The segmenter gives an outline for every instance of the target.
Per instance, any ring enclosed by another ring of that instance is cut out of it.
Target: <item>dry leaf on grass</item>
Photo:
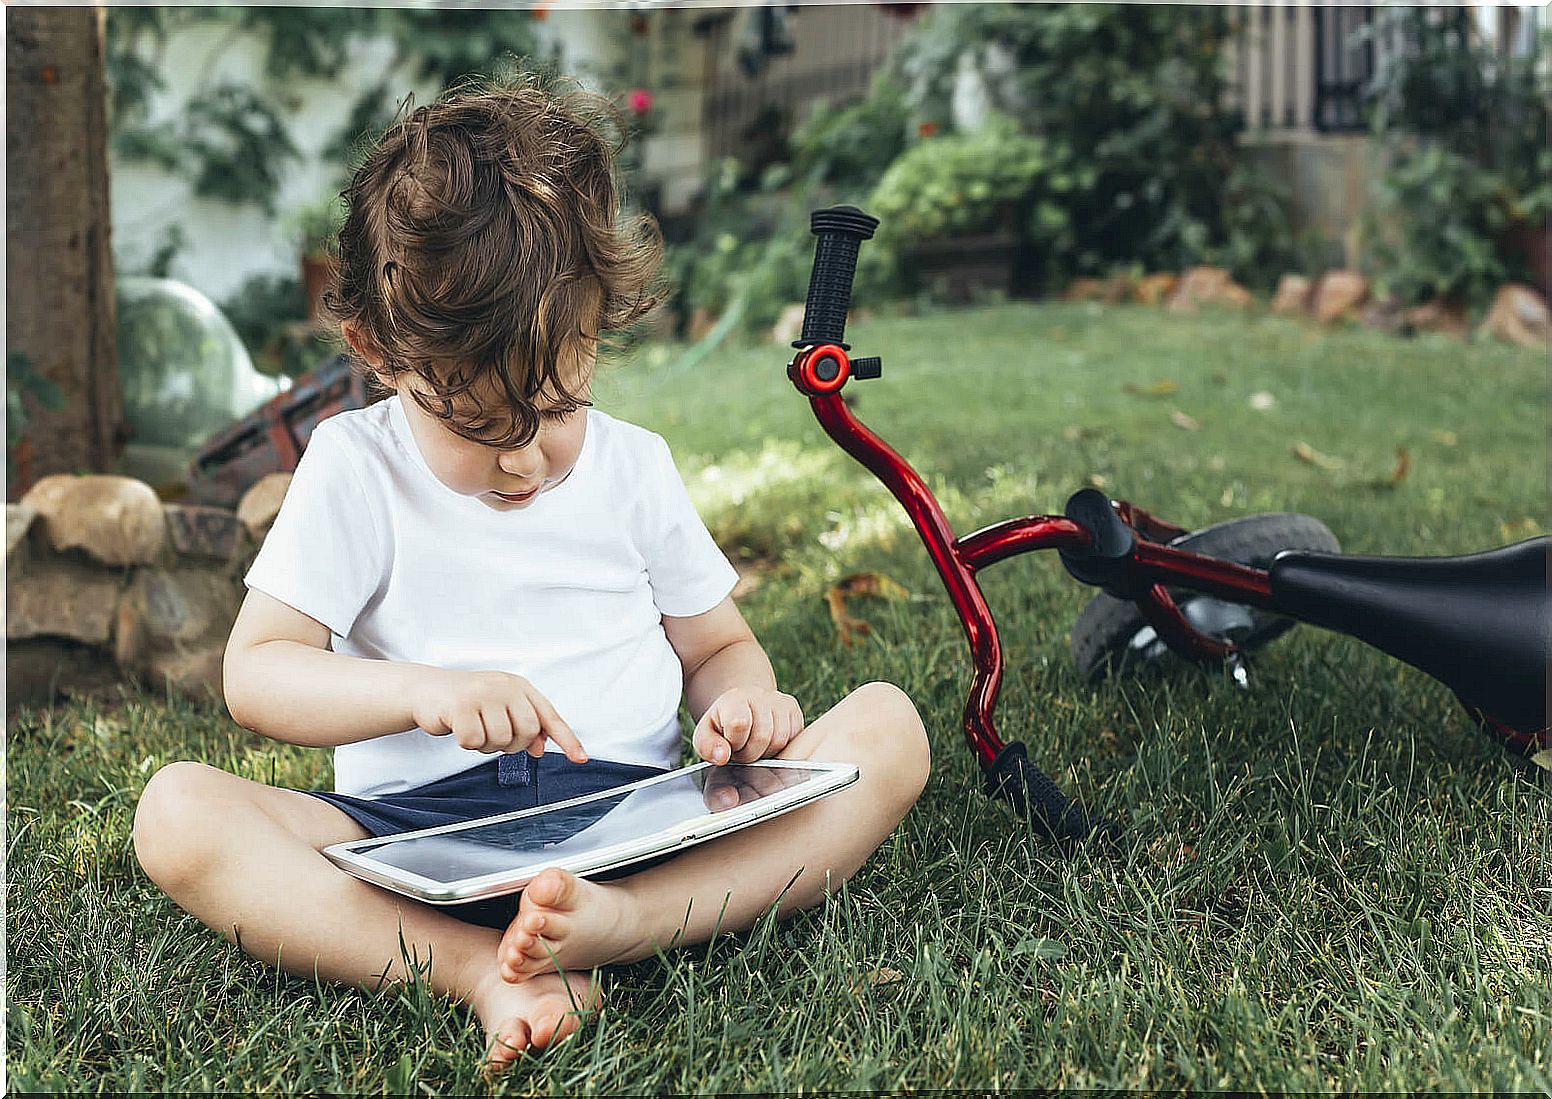
[[[857,636],[869,634],[872,630],[870,624],[849,614],[846,605],[848,599],[854,596],[875,596],[896,600],[909,599],[909,592],[897,582],[879,573],[869,572],[844,577],[826,591],[825,597],[840,643],[849,647]]]
[[[1324,454],[1316,450],[1308,444],[1301,441],[1293,446],[1293,453],[1298,459],[1328,472],[1334,472],[1341,469],[1345,466],[1344,460]]]
[[[1170,415],[1172,423],[1179,428],[1190,431],[1198,431],[1202,428],[1200,422],[1188,414],[1178,409],[1172,409]]]
[[[1132,395],[1154,397],[1169,396],[1179,391],[1179,384],[1172,380],[1162,380],[1145,386],[1129,382],[1123,384],[1121,388],[1123,392]]]
[[[859,994],[869,988],[892,985],[904,980],[905,974],[899,970],[889,967],[879,967],[860,976],[853,981],[852,990],[853,994]]]
[[[1396,462],[1391,475],[1390,484],[1395,485],[1403,481],[1406,477],[1410,469],[1410,457],[1407,447],[1397,447]]]

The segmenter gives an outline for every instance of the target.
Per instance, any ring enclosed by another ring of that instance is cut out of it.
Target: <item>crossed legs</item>
[[[133,828],[136,854],[147,874],[182,908],[255,957],[290,973],[371,988],[396,986],[409,978],[399,939],[433,990],[467,1004],[487,1027],[493,1063],[511,1061],[524,1047],[545,1047],[577,1028],[580,1014],[600,1003],[593,967],[647,957],[658,948],[704,941],[714,932],[746,929],[788,887],[778,914],[813,904],[851,875],[902,819],[924,785],[930,765],[923,725],[906,695],[888,684],[867,684],[794,737],[782,756],[855,762],[863,777],[850,788],[770,822],[706,844],[630,877],[601,885],[549,870],[525,890],[518,916],[504,933],[471,924],[362,882],[335,867],[320,853],[323,846],[367,836],[362,827],[334,806],[299,792],[268,787],[198,763],[176,762],[156,772],[140,799]]]

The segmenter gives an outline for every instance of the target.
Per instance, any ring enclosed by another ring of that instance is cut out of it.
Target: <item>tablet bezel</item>
[[[740,765],[814,771],[823,777],[771,794],[754,802],[692,818],[643,837],[574,856],[537,862],[446,883],[376,860],[360,848],[379,849],[397,841],[471,829],[518,818],[542,814],[644,788],[715,766],[707,761],[634,782],[547,805],[429,828],[338,843],[321,849],[329,860],[358,878],[430,905],[448,905],[490,899],[519,891],[544,869],[554,865],[580,875],[604,872],[638,860],[683,849],[772,818],[854,783],[861,774],[855,764],[818,760],[786,760],[773,758]]]

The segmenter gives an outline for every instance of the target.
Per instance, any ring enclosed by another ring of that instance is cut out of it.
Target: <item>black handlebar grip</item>
[[[811,217],[811,232],[818,237],[808,289],[801,337],[792,346],[801,347],[831,342],[846,348],[843,338],[860,243],[873,236],[878,220],[849,205],[839,205],[812,212]]]
[[[1007,800],[1018,814],[1027,818],[1041,835],[1064,848],[1071,849],[1090,840],[1106,843],[1115,841],[1119,830],[1114,822],[1100,818],[1090,818],[1079,804],[1059,789],[1051,779],[1028,759],[1027,750],[1021,741],[1012,741],[1004,746],[984,775],[987,794]]]

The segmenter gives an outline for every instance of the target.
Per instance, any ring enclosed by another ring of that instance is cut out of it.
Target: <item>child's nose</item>
[[[518,478],[532,478],[542,472],[542,456],[537,448],[529,446],[518,450],[502,451],[498,452],[498,464],[504,472]]]

